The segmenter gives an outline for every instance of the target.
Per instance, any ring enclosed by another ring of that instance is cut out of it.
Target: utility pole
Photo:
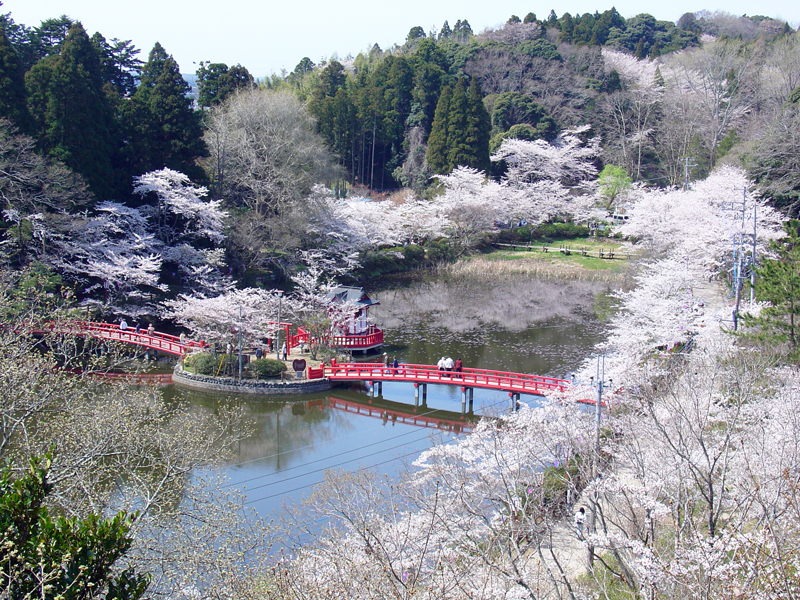
[[[684,190],[687,191],[689,190],[689,171],[690,167],[694,167],[698,165],[695,163],[690,163],[690,157],[686,156],[684,160],[684,171],[685,181]]]
[[[239,311],[238,334],[238,378],[241,382],[242,374],[242,308],[239,304]]]
[[[281,320],[281,304],[283,292],[282,290],[278,290],[277,293],[279,299],[278,314],[278,319],[276,335],[277,339],[276,344],[276,360],[280,360],[280,342]]]
[[[590,377],[591,385],[596,387],[595,420],[595,446],[593,466],[593,478],[597,479],[601,476],[600,471],[600,433],[602,413],[602,399],[605,382],[604,364],[605,360],[605,355],[597,356],[597,366],[596,377]],[[592,498],[589,519],[588,529],[590,533],[596,533],[597,529],[599,499],[595,490]],[[592,570],[595,554],[593,544],[589,543],[587,559],[589,569]],[[609,386],[613,384],[613,380],[609,377],[608,384]]]
[[[722,202],[722,210],[733,212],[735,216],[734,223],[741,217],[741,224],[738,231],[734,232],[732,236],[733,254],[733,263],[732,270],[735,301],[735,305],[732,314],[733,330],[738,331],[738,319],[743,279],[747,275],[743,274],[745,243],[745,239],[749,234],[745,233],[746,217],[747,188],[742,188],[743,195],[741,202],[736,201]],[[752,248],[750,282],[751,280],[751,302],[754,302],[755,269],[756,249],[757,219],[756,206],[754,202],[753,221]]]

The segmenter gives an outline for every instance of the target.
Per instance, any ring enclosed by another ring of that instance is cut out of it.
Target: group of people
[[[119,328],[122,331],[127,331],[129,326],[124,318],[120,321]],[[152,323],[150,323],[147,328],[147,333],[152,336],[155,331],[154,327]],[[142,333],[142,329],[138,323],[137,323],[134,328],[135,333],[138,334]]]
[[[456,372],[462,372],[462,360],[459,358],[454,361],[451,357],[447,356],[442,356],[437,363],[437,368],[439,371]]]
[[[390,359],[387,353],[384,353],[384,358],[385,366],[387,367],[391,367],[395,369],[397,369],[399,362],[396,356],[394,357],[390,360]]]

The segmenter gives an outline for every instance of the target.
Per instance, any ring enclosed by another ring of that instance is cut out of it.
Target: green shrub
[[[213,354],[205,352],[199,352],[187,356],[184,361],[184,365],[187,367],[193,368],[197,374],[210,375],[215,375],[218,367],[218,360]]]
[[[266,378],[279,376],[288,369],[284,362],[269,358],[262,358],[251,361],[249,368],[258,378]]]
[[[406,260],[411,264],[415,266],[419,265],[425,261],[425,252],[423,248],[415,244],[410,244],[402,248],[403,254]]]
[[[535,239],[544,239],[542,238],[558,239],[582,237],[587,237],[591,234],[588,227],[577,225],[573,223],[543,223],[533,231],[532,236]]]

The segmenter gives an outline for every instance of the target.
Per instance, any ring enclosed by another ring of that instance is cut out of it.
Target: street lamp
[[[283,291],[278,289],[277,293],[279,301],[277,330],[276,335],[277,339],[276,344],[276,359],[280,361],[280,343],[281,321],[281,306]]]

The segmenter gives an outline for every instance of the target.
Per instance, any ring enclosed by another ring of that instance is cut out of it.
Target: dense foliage
[[[39,598],[62,598],[69,600],[104,598],[123,600],[136,600],[145,593],[149,577],[136,573],[134,567],[116,571],[117,563],[131,547],[132,517],[122,513],[107,519],[92,515],[84,519],[59,517],[53,518],[44,506],[44,502],[52,486],[47,480],[51,457],[32,460],[28,472],[16,479],[12,478],[12,469],[6,465],[0,472],[0,545],[3,549],[3,556],[0,560],[0,589],[5,597],[10,599]]]

